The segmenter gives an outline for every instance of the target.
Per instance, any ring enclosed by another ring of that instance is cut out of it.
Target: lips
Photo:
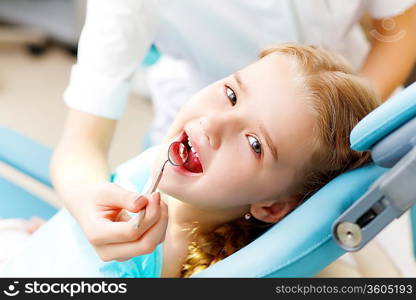
[[[199,150],[197,146],[191,137],[189,137],[187,133],[184,131],[181,136],[179,140],[181,142],[186,146],[186,149],[188,153],[188,158],[186,162],[183,166],[185,169],[193,173],[201,173],[203,172],[203,168],[201,162],[199,158]],[[182,153],[180,153],[180,147],[177,147],[176,151],[174,155],[179,159],[182,155]]]

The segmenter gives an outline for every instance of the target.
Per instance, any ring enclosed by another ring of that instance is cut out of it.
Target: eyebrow
[[[272,141],[270,136],[267,131],[263,125],[264,124],[259,124],[260,131],[261,131],[263,136],[265,137],[266,143],[269,148],[270,152],[271,152],[273,157],[275,161],[278,161],[278,154],[277,150]]]
[[[247,92],[246,89],[246,87],[244,83],[241,79],[241,77],[238,71],[232,74],[232,75],[237,83],[238,86],[240,90],[245,91],[243,92]]]

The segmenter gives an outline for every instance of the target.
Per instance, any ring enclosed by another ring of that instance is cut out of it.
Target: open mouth
[[[184,168],[190,172],[195,173],[202,173],[203,171],[202,165],[200,160],[199,157],[199,153],[197,153],[190,140],[186,132],[183,132],[179,140],[181,142],[184,144],[188,153],[188,158],[186,162],[183,166]],[[174,156],[175,154],[180,161],[184,154],[185,153],[181,152],[181,147],[177,147],[175,150]]]

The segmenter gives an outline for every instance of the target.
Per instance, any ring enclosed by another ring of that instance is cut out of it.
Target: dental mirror
[[[168,158],[163,164],[155,180],[152,184],[150,189],[144,195],[151,195],[157,188],[161,180],[166,163],[169,162],[174,166],[180,166],[184,165],[187,161],[189,156],[188,151],[186,147],[182,142],[177,141],[172,143],[169,147],[168,152]],[[135,220],[134,223],[136,227],[139,227],[144,217],[145,209],[140,210],[134,217]]]
[[[180,142],[181,141],[177,141],[172,143],[169,147],[168,152],[168,158],[164,163],[150,189],[147,194],[152,194],[157,188],[162,177],[165,166],[167,162],[169,162],[174,166],[182,166],[187,162],[188,158],[189,157],[187,148],[184,143]]]

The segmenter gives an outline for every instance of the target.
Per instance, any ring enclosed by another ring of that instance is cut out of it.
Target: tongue
[[[187,161],[184,165],[185,168],[191,172],[196,173],[202,173],[203,171],[202,166],[198,157],[196,157],[194,152],[190,150],[189,149],[188,156],[189,156]]]

